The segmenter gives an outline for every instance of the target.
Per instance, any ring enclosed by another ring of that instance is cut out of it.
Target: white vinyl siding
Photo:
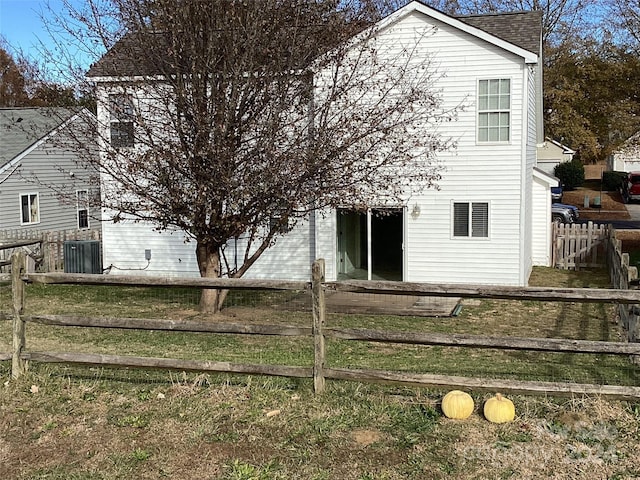
[[[438,154],[439,160],[446,166],[437,190],[427,190],[411,197],[410,205],[419,204],[421,211],[418,218],[407,217],[407,241],[405,247],[407,262],[406,280],[418,282],[469,283],[504,285],[524,285],[521,268],[520,223],[531,221],[521,217],[524,162],[523,154],[527,133],[527,125],[523,115],[528,99],[523,81],[527,67],[521,59],[487,43],[442,24],[437,24],[438,31],[427,40],[443,74],[436,85],[444,94],[445,106],[451,108],[459,104],[468,106],[458,116],[457,121],[447,123],[442,132],[456,139],[457,147],[454,152]],[[478,79],[510,79],[510,142],[479,143],[477,138],[478,120],[477,101]],[[452,202],[472,203],[480,199],[490,203],[490,220],[489,237],[453,238],[452,233]],[[408,41],[419,26],[420,17],[397,26],[398,37]]]
[[[551,266],[551,237],[552,233],[551,214],[551,200],[549,190],[549,185],[557,183],[554,178],[539,170],[533,174],[532,203],[531,207],[533,218],[533,227],[531,235],[532,255],[532,265],[541,266]]]
[[[195,252],[196,242],[180,230],[156,231],[149,222],[135,221],[131,219],[125,219],[117,223],[107,222],[103,223],[103,238],[104,266],[111,267],[110,274],[139,275],[158,275],[198,277],[199,273]],[[312,261],[310,246],[312,231],[312,222],[302,221],[284,236],[278,238],[275,245],[265,251],[245,275],[246,278],[279,279],[298,280],[305,281],[310,279]],[[225,253],[231,269],[241,265],[246,239],[241,237],[236,240],[230,239],[225,248]],[[151,261],[147,262],[145,258],[145,250],[151,250]],[[223,275],[227,274],[223,263]],[[109,218],[107,211],[104,218]]]
[[[522,200],[521,227],[521,260],[522,264],[521,271],[522,278],[520,283],[527,285],[534,263],[535,250],[549,250],[551,241],[550,236],[547,242],[539,237],[537,231],[544,231],[547,227],[544,223],[543,217],[550,214],[550,207],[543,212],[538,213],[539,204],[535,205],[535,186],[534,169],[536,165],[538,138],[537,128],[538,120],[538,114],[536,98],[537,67],[529,66],[523,73],[525,85],[523,91],[527,96],[527,101],[523,106],[523,118],[526,128],[525,144],[523,152],[524,159],[522,175],[522,183],[523,187],[521,196]],[[546,185],[545,194],[550,197],[550,186]],[[539,242],[543,242],[542,246]]]

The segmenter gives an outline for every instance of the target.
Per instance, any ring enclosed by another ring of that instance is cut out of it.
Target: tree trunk
[[[198,241],[196,249],[197,259],[201,277],[214,278],[220,278],[221,274],[220,251],[220,246],[214,245]],[[203,289],[201,294],[200,307],[201,312],[206,313],[219,313],[225,296],[223,292],[217,289]]]

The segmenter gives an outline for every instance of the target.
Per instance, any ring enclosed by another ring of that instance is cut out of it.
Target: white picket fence
[[[606,265],[606,240],[610,238],[611,232],[609,226],[589,222],[585,224],[554,224],[552,247],[552,266],[561,269],[574,269],[594,267],[602,267]]]

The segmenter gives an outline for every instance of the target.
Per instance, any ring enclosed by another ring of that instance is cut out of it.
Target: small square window
[[[114,148],[129,147],[134,146],[134,128],[133,122],[111,122],[110,129],[110,140],[111,144]]]
[[[288,221],[285,222],[281,216],[271,216],[269,219],[269,230],[274,231],[281,234],[289,232],[291,230],[290,225]]]
[[[489,205],[485,202],[475,202],[471,203],[463,202],[457,202],[453,204],[453,237],[466,237],[487,238],[489,235]]]

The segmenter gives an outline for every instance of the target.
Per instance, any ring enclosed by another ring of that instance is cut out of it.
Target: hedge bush
[[[564,189],[567,190],[571,190],[583,185],[585,178],[584,165],[578,160],[571,160],[573,161],[560,163],[555,167],[554,172],[555,176],[561,181]]]
[[[615,171],[607,171],[603,172],[602,181],[602,189],[605,191],[616,191],[621,189],[623,182],[627,175],[627,172]]]

